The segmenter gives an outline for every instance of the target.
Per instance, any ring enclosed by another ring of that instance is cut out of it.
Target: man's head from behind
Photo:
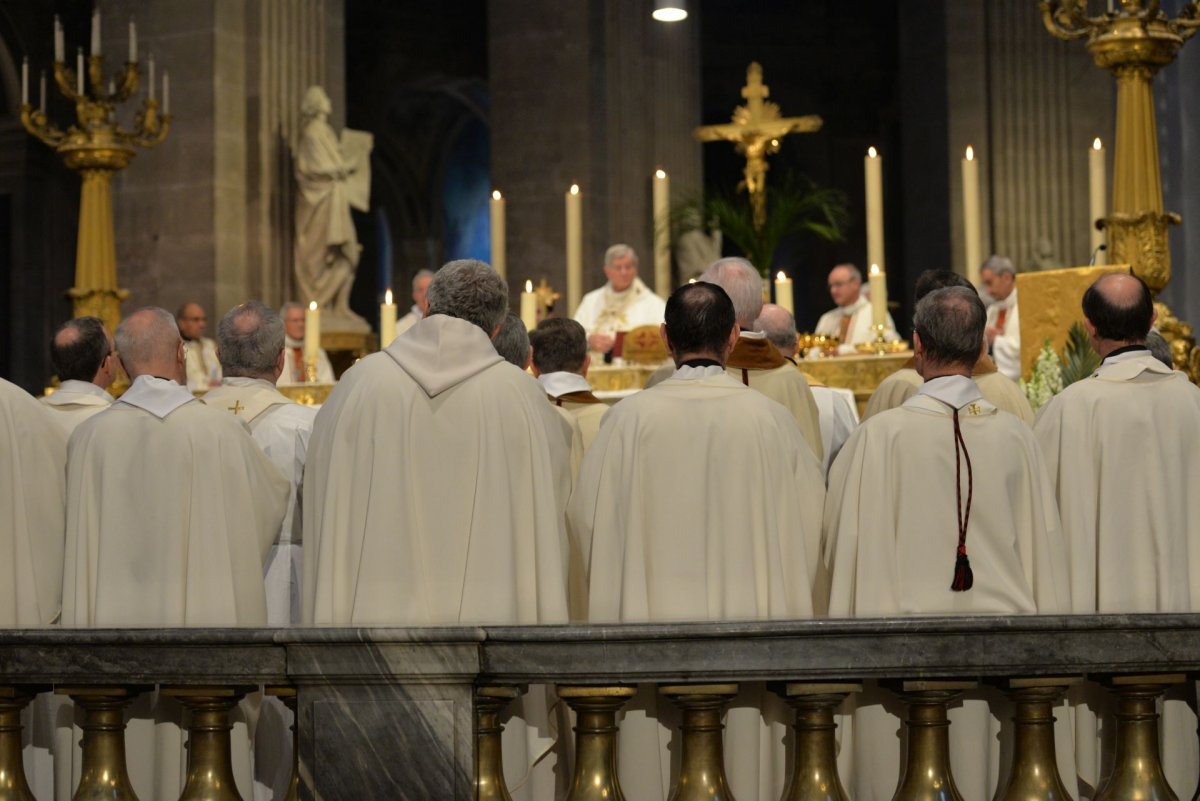
[[[662,334],[677,367],[685,360],[696,358],[712,359],[723,365],[735,343],[739,333],[732,303],[722,287],[706,282],[698,281],[680,287],[671,294],[666,305]]]
[[[828,276],[828,286],[832,300],[839,307],[849,306],[857,301],[860,295],[862,282],[862,274],[855,265],[847,263],[835,266]]]
[[[1156,319],[1152,295],[1146,284],[1136,275],[1124,273],[1112,273],[1099,277],[1085,292],[1082,303],[1085,325],[1097,353],[1103,357],[1118,347],[1131,344],[1142,344]]]
[[[960,374],[970,376],[982,350],[986,315],[986,311],[976,292],[970,288],[954,286],[932,291],[917,304],[914,320],[914,344],[916,369],[926,380],[941,375]]]
[[[1015,286],[1016,272],[1011,260],[1005,256],[993,255],[985,262],[980,271],[980,278],[988,294],[996,300],[1004,300],[1010,295]]]
[[[628,244],[615,244],[607,249],[604,259],[604,274],[616,292],[624,291],[631,286],[638,273],[638,258],[636,253]]]
[[[780,352],[786,358],[791,358],[797,352],[798,337],[793,315],[784,307],[774,304],[764,304],[761,312],[755,324],[755,330],[762,332],[766,337]]]
[[[528,367],[530,360],[530,338],[524,323],[518,315],[508,312],[500,326],[499,331],[493,339],[493,345],[500,356],[523,371]]]
[[[68,321],[58,328],[52,340],[50,357],[60,381],[75,380],[89,382],[106,389],[111,385],[116,373],[116,361],[113,340],[105,330],[102,321],[95,317],[82,317]]]
[[[194,340],[203,337],[206,330],[207,320],[205,311],[199,304],[192,302],[182,304],[176,315],[177,326],[182,337],[186,340]]]
[[[218,327],[218,356],[224,376],[255,378],[275,382],[283,368],[284,323],[275,311],[258,301],[250,301],[230,310],[221,320]]]
[[[144,374],[174,380],[182,384],[186,382],[184,359],[185,346],[173,316],[165,310],[157,307],[148,307],[135,311],[118,326],[114,339],[120,359],[132,380]]]
[[[493,335],[504,319],[508,309],[508,288],[506,282],[488,264],[475,260],[456,260],[448,263],[441,268],[430,283],[427,292],[428,307],[427,316],[440,314],[464,320],[481,328],[489,337]]]
[[[529,335],[533,351],[533,368],[535,375],[557,372],[568,372],[586,376],[589,360],[586,333],[582,325],[572,318],[555,318],[544,319]]]
[[[728,296],[733,305],[736,319],[739,326],[746,330],[753,330],[754,324],[762,309],[762,279],[755,267],[746,259],[735,257],[726,257],[718,260],[708,267],[698,280],[720,286]]]
[[[929,269],[924,271],[919,275],[915,285],[914,302],[918,302],[931,292],[948,287],[963,287],[975,291],[973,286],[966,278],[951,270],[943,269]]]

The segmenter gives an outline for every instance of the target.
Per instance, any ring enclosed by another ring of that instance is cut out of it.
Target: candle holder
[[[885,339],[885,334],[886,326],[882,323],[877,323],[872,326],[872,330],[875,335],[873,341],[873,352],[877,355],[885,355],[888,351],[888,344]]]
[[[317,383],[318,374],[317,371],[317,361],[315,357],[307,357],[305,363],[305,375],[304,379],[306,383],[313,384]]]

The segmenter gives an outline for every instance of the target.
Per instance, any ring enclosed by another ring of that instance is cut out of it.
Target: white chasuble
[[[815,334],[838,338],[842,341],[837,351],[841,355],[857,355],[856,345],[875,341],[875,333],[872,327],[872,309],[869,299],[861,294],[857,300],[845,307],[836,307],[820,317],[814,330]],[[892,316],[888,313],[885,325],[884,337],[885,341],[895,341],[899,339]],[[849,322],[845,324],[845,337],[842,336],[843,322],[848,318]]]
[[[759,332],[742,332],[727,360],[726,371],[732,377],[787,408],[795,420],[805,440],[818,460],[823,460],[824,452],[818,406],[805,376],[790,362]]]
[[[67,437],[85,420],[109,407],[115,400],[106,390],[90,382],[75,380],[66,380],[53,393],[40,399],[40,402],[53,412],[52,419],[62,427]]]
[[[1032,428],[1035,420],[1035,413],[1019,385],[999,372],[990,357],[984,356],[977,363],[972,376],[984,399],[1001,410],[1015,415]],[[863,419],[869,418],[883,411],[899,407],[909,398],[916,394],[923,382],[922,378],[912,366],[914,361],[910,360],[904,367],[884,379],[869,400]]]
[[[584,327],[587,334],[599,333],[612,334],[622,331],[628,331],[643,325],[658,325],[662,323],[665,310],[665,301],[648,288],[640,278],[635,278],[631,286],[622,292],[614,291],[610,282],[584,295],[573,317]]]

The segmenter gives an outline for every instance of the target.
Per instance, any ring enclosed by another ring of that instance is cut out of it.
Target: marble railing
[[[1117,696],[1122,758],[1155,759],[1154,702],[1166,687],[1200,670],[1200,615],[1098,615],[1061,617],[1002,617],[573,626],[232,630],[9,630],[0,632],[0,777],[10,777],[7,798],[26,798],[11,788],[20,766],[18,712],[35,693],[56,690],[72,695],[111,754],[122,707],[129,695],[156,685],[177,695],[192,711],[192,760],[229,758],[224,715],[241,694],[261,686],[284,695],[298,709],[298,794],[308,799],[506,799],[498,766],[498,714],[520,686],[553,684],[578,715],[576,771],[587,771],[590,788],[610,781],[613,717],[635,684],[658,683],[683,707],[684,751],[694,738],[693,759],[720,763],[720,739],[705,722],[717,719],[730,683],[770,682],[797,711],[798,773],[787,798],[838,798],[806,790],[800,773],[816,759],[829,759],[831,709],[865,680],[891,686],[909,705],[909,760],[920,756],[925,773],[945,770],[946,702],[974,682],[993,681],[1010,693],[1018,713],[1015,764],[1034,767],[1039,779],[1009,792],[1006,798],[1062,798],[1061,786],[1046,783],[1054,757],[1044,752],[1049,709],[1070,679],[1108,685]],[[1115,770],[1117,797],[1167,798],[1153,770],[1129,778]],[[231,798],[227,781],[220,792],[198,787],[184,797]],[[928,797],[929,788],[912,785],[897,798]],[[573,799],[595,798],[577,786]]]

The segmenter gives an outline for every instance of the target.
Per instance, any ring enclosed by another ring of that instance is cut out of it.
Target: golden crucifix
[[[737,187],[748,191],[753,211],[753,220],[756,230],[761,230],[766,221],[766,200],[765,177],[768,167],[765,157],[779,151],[781,137],[791,133],[809,133],[818,131],[824,122],[817,114],[783,119],[778,104],[764,100],[769,96],[768,87],[762,83],[762,67],[755,61],[747,68],[747,83],[740,92],[747,104],[735,108],[731,123],[698,127],[694,131],[695,138],[701,142],[730,141],[735,143],[737,151],[746,156],[745,178]]]

